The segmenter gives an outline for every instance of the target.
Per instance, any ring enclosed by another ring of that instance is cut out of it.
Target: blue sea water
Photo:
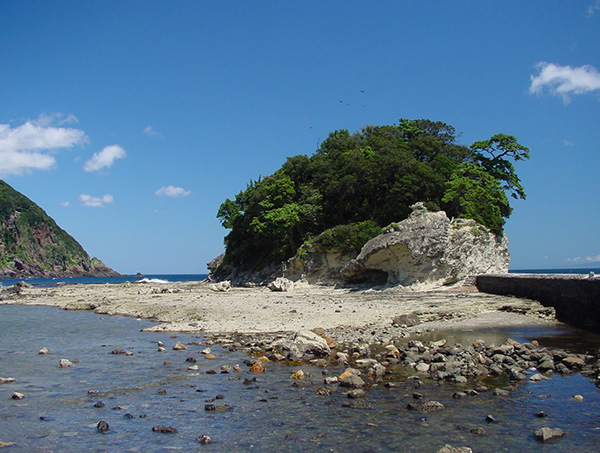
[[[521,273],[544,274],[580,274],[587,275],[591,272],[594,272],[594,274],[600,274],[600,268],[596,267],[587,267],[585,268],[565,268],[543,269],[510,269],[508,273]]]
[[[32,285],[39,286],[51,286],[63,284],[106,284],[130,282],[135,282],[144,280],[154,282],[174,282],[197,281],[205,280],[208,276],[207,274],[150,274],[148,275],[138,276],[126,275],[115,277],[81,277],[59,278],[37,278],[3,279],[1,283],[5,286],[9,286],[21,281],[24,281]]]

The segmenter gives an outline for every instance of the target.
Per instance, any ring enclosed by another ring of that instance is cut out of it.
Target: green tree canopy
[[[499,234],[511,211],[507,194],[515,198],[524,198],[525,194],[512,162],[529,158],[529,150],[510,135],[498,134],[487,140],[475,142],[470,147],[457,143],[457,134],[453,127],[441,122],[401,119],[396,126],[368,126],[353,134],[346,130],[338,130],[329,134],[312,156],[300,155],[291,157],[272,175],[252,182],[232,200],[225,199],[217,214],[223,226],[231,231],[225,238],[226,249],[225,262],[243,269],[254,269],[292,257],[302,244],[328,230],[335,229],[320,237],[323,244],[344,243],[340,234],[352,234],[351,249],[358,248],[384,226],[405,219],[410,213],[411,204],[422,201],[431,209],[445,209],[450,216],[472,218]]]

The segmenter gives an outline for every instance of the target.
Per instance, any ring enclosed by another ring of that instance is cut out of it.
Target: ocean
[[[0,377],[15,377],[15,382],[0,384],[0,445],[10,445],[6,451],[27,452],[215,451],[220,452],[273,451],[283,452],[312,451],[377,451],[435,452],[446,444],[469,447],[478,452],[550,451],[597,452],[600,439],[600,390],[584,376],[552,376],[549,381],[510,383],[506,377],[486,380],[484,385],[511,390],[509,396],[500,397],[488,392],[455,400],[453,393],[473,388],[478,384],[426,383],[416,390],[408,379],[391,388],[381,387],[367,389],[360,408],[343,407],[350,401],[343,390],[323,383],[323,368],[309,365],[269,363],[265,374],[252,374],[244,361],[249,355],[212,343],[203,335],[142,332],[143,328],[153,325],[152,321],[41,306],[0,305]],[[430,333],[430,339],[444,338],[465,344],[480,338],[511,338],[523,342],[536,339],[543,345],[597,355],[600,345],[600,337],[566,326],[545,326]],[[445,405],[444,411],[425,413],[406,410],[415,392]],[[534,439],[533,432],[543,426],[563,428],[565,437],[545,444]],[[290,375],[301,368],[314,385],[294,387]],[[166,281],[201,280],[200,276],[151,276],[145,278]],[[152,429],[160,425],[177,429],[175,433],[161,433]],[[196,440],[201,435],[211,436],[212,444],[204,446]],[[57,365],[63,357],[74,363],[72,368],[61,368]],[[185,351],[172,350],[176,340],[188,345]],[[110,428],[101,434],[96,428],[100,421],[107,422]],[[326,368],[331,376],[344,370],[335,366]],[[209,359],[201,352],[209,346],[215,358]],[[15,391],[26,395],[20,401],[10,398]],[[542,410],[549,415],[543,419],[534,415]],[[86,283],[111,283],[110,278]],[[158,352],[159,340],[165,347],[165,352]],[[45,346],[51,354],[37,354]],[[239,373],[232,372],[236,364],[242,369]],[[582,395],[583,401],[574,400],[573,395]],[[493,416],[494,422],[485,421],[488,414]],[[115,349],[129,354],[112,354]],[[39,281],[34,284],[57,284]]]

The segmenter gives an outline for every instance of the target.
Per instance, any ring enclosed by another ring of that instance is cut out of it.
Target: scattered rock
[[[173,350],[186,350],[187,348],[181,341],[177,341],[173,347]]]
[[[20,400],[25,398],[26,397],[25,394],[18,392],[14,392],[13,394],[12,392],[11,398],[15,400]]]
[[[48,348],[44,347],[40,349],[38,353],[39,354],[41,355],[50,354],[51,352]]]
[[[12,377],[0,377],[0,384],[3,384],[16,382],[16,379]]]
[[[286,292],[293,291],[294,287],[294,283],[290,280],[282,277],[278,277],[267,285],[268,289],[275,292]]]
[[[366,395],[365,391],[359,388],[357,389],[355,389],[348,392],[347,395],[348,398],[353,399],[362,398],[366,396]]]
[[[105,421],[99,421],[97,425],[97,431],[102,433],[108,431],[109,429],[109,424]]]
[[[437,453],[472,453],[472,449],[468,447],[454,447],[448,444],[446,444],[441,448],[437,450]]]
[[[60,359],[59,362],[59,367],[64,368],[66,368],[73,367],[73,363],[67,359]]]
[[[354,374],[350,374],[345,376],[343,375],[338,378],[339,384],[342,387],[346,387],[355,388],[355,389],[364,387],[365,383],[363,379],[358,376]]]
[[[165,433],[176,433],[179,431],[175,428],[170,426],[158,425],[157,425],[152,428],[152,431],[156,432]]]
[[[342,403],[342,407],[345,407],[357,409],[374,409],[374,407],[363,399],[353,399],[352,401],[348,402]]]
[[[210,285],[209,288],[214,291],[217,292],[227,292],[231,289],[232,285],[231,286],[231,281],[225,280],[227,281],[218,282]]]
[[[563,437],[565,433],[561,428],[555,428],[543,427],[536,430],[534,434],[535,438],[542,442],[546,442],[552,439],[555,439]]]
[[[201,435],[195,440],[198,442],[202,444],[208,444],[212,443],[212,438],[206,435]]]
[[[397,316],[392,319],[392,325],[398,327],[411,327],[420,324],[420,320],[418,314],[414,313],[405,314]]]
[[[288,348],[289,350],[288,358],[291,360],[304,360],[316,357],[326,357],[330,355],[331,351],[326,340],[313,332],[308,330],[302,330],[297,332]]]
[[[253,373],[262,373],[266,371],[266,369],[262,362],[258,361],[251,366],[249,371]]]
[[[304,371],[303,370],[299,370],[295,372],[290,376],[290,379],[294,379],[299,380],[304,379],[305,375]]]

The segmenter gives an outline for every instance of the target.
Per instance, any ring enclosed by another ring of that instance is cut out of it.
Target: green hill
[[[458,135],[453,127],[441,122],[401,119],[396,126],[367,126],[352,135],[348,130],[332,131],[312,156],[302,155],[291,157],[272,175],[253,181],[233,199],[227,199],[220,207],[218,217],[229,232],[225,239],[226,250],[220,270],[255,271],[288,259],[298,253],[301,245],[316,240],[324,247],[356,254],[366,241],[380,233],[382,228],[407,218],[414,203],[423,202],[431,211],[444,210],[449,217],[474,219],[496,233],[501,233],[506,219],[511,213],[509,197],[524,198],[525,194],[512,162],[529,158],[529,150],[518,143],[514,136],[503,134],[494,135],[488,140],[478,141],[468,146],[457,142]]]
[[[108,267],[96,258],[91,258],[79,243],[71,236],[57,225],[39,206],[0,179],[0,277],[5,278],[40,277],[106,276],[120,275]]]

